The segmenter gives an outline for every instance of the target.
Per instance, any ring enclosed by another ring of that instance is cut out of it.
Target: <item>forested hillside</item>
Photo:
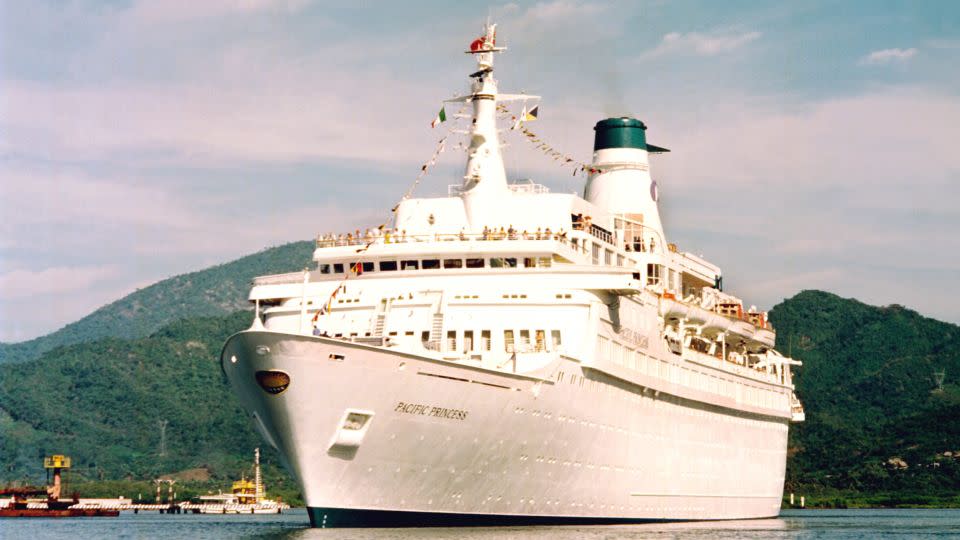
[[[154,477],[158,474],[204,466],[216,474],[233,474],[239,461],[249,461],[253,447],[262,444],[228,388],[218,363],[219,350],[228,336],[250,325],[251,312],[238,312],[228,316],[180,320],[147,337],[129,340],[110,338],[54,349],[33,362],[0,365],[0,463],[4,465],[0,480],[36,476],[42,456],[60,452],[72,456],[76,474],[113,479]],[[160,421],[165,421],[165,455],[161,455]]]
[[[848,493],[877,494],[876,503],[922,503],[955,496],[960,486],[960,327],[928,318],[901,306],[875,307],[820,291],[805,291],[773,308],[771,318],[778,332],[778,349],[805,362],[794,372],[797,391],[806,408],[807,422],[793,425],[790,439],[791,455],[788,465],[788,491],[827,492],[837,489]]]
[[[296,271],[310,265],[313,242],[301,241],[267,249],[231,262],[164,280],[130,294],[53,333],[25,342],[13,344],[0,344],[0,363],[30,360],[55,347],[90,341],[103,337],[133,338],[146,336],[168,323],[185,318],[223,315],[248,307],[246,300],[252,278],[256,276]]]
[[[778,333],[778,349],[805,362],[795,373],[797,391],[806,408],[807,422],[791,426],[787,489],[814,497],[835,497],[838,504],[854,503],[889,504],[960,504],[960,394],[960,327],[927,318],[901,306],[875,307],[819,291],[805,291],[777,305],[770,315]],[[75,471],[80,477],[111,479],[148,479],[160,474],[199,468],[224,481],[248,463],[251,449],[262,444],[228,388],[217,363],[220,347],[230,334],[250,325],[251,312],[239,312],[217,317],[195,317],[171,323],[147,337],[99,339],[50,350],[31,362],[0,365],[0,481],[40,477],[39,458],[48,453],[66,453],[74,457]],[[276,467],[277,456],[268,450],[265,455],[276,483],[291,485]],[[166,452],[162,456],[159,423],[166,421]]]

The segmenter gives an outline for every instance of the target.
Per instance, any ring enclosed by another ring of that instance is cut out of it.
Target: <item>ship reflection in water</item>
[[[607,526],[588,526],[367,529],[311,529],[305,509],[294,509],[282,514],[264,515],[206,515],[184,514],[170,515],[121,513],[120,517],[103,520],[84,519],[36,520],[0,520],[0,538],[28,538],[35,540],[70,538],[202,538],[211,540],[244,538],[290,540],[334,539],[360,540],[471,539],[567,540],[714,539],[762,539],[801,540],[819,538],[850,540],[917,538],[960,538],[960,509],[806,510],[785,510],[779,518],[752,520],[646,524]]]
[[[799,531],[782,518],[768,519],[727,521],[657,523],[616,526],[578,526],[434,528],[394,529],[311,529],[289,530],[281,533],[264,535],[259,538],[293,539],[301,540],[335,538],[348,540],[463,539],[581,540],[639,539],[656,538],[699,539],[734,538],[797,538]]]

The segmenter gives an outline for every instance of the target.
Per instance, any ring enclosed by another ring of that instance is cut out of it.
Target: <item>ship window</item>
[[[647,264],[647,285],[658,285],[660,282],[660,265],[654,264]]]
[[[381,271],[397,271],[397,261],[381,261],[379,264]]]
[[[429,269],[436,269],[440,268],[440,261],[437,259],[426,259],[422,261],[422,269],[426,270]]]
[[[320,263],[319,268],[320,273],[325,274],[329,274],[331,271],[331,265],[329,264],[321,264]]]
[[[506,352],[511,353],[515,351],[514,338],[514,330],[504,330],[504,343]]]
[[[401,262],[401,270],[417,270],[419,265],[418,260],[405,260]]]
[[[457,342],[456,335],[456,331],[452,330],[447,330],[447,351],[457,351],[456,342]]]
[[[624,266],[624,261],[625,259],[623,255],[618,254],[617,257],[617,266],[621,266],[620,267]]]
[[[374,263],[372,262],[364,262],[358,264],[362,264],[362,271],[365,272],[370,272],[374,270]]]
[[[521,330],[519,336],[519,349],[524,352],[529,351],[531,343],[529,330]]]
[[[524,263],[524,267],[528,268],[532,268],[536,267],[536,258],[529,257],[523,259]]]
[[[502,258],[491,258],[490,261],[490,267],[493,268],[501,268],[505,266],[504,259]]]
[[[344,272],[344,265],[341,263],[336,263],[333,265],[334,271],[334,273],[340,274]]]
[[[538,265],[541,267],[550,267],[552,263],[552,261],[550,257],[541,257],[538,261]]]
[[[387,335],[392,336],[397,336],[398,334],[398,332],[396,331],[392,331]]]
[[[463,264],[463,259],[445,259],[443,262],[443,268],[462,268]]]
[[[512,268],[516,268],[517,266],[517,259],[515,258],[505,258],[504,261],[505,267]]]
[[[605,252],[604,261],[606,265],[612,265],[613,256],[613,252],[611,250],[607,249]]]
[[[466,268],[484,268],[485,259],[481,258],[467,258],[466,261]]]
[[[421,334],[421,341],[425,343],[430,341],[430,332],[428,331],[422,331]]]
[[[546,335],[544,330],[536,330],[535,337],[535,347],[537,352],[542,352],[546,351]]]
[[[491,330],[482,330],[481,333],[480,349],[483,351],[491,351]]]
[[[559,330],[552,330],[551,333],[552,349],[557,352],[562,344],[561,339],[561,334]]]
[[[600,246],[596,243],[592,243],[592,264],[599,264],[600,260]]]
[[[471,329],[464,331],[463,347],[463,351],[466,352],[472,351],[474,347],[473,341],[474,333]]]

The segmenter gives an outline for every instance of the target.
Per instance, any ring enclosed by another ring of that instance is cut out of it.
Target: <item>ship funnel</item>
[[[652,239],[661,246],[665,245],[657,202],[658,198],[657,185],[650,175],[648,154],[670,151],[646,142],[646,125],[640,120],[628,117],[602,119],[595,126],[594,150],[591,171],[584,190],[584,198],[613,214],[617,214],[643,224],[643,240],[646,244]]]

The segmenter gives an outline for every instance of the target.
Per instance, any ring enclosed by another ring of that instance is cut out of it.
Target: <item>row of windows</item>
[[[508,353],[521,352],[536,352],[559,351],[562,344],[561,334],[560,330],[530,330],[526,329],[516,330],[503,330],[503,341],[504,351]],[[492,334],[490,330],[480,330],[478,334],[475,330],[447,330],[444,345],[446,351],[456,351],[465,353],[491,351],[493,346],[492,339]],[[479,342],[474,341],[479,335]]]
[[[494,257],[490,258],[469,258],[390,260],[376,262],[370,261],[364,261],[352,263],[324,263],[317,266],[321,274],[342,274],[346,272],[360,273],[377,271],[394,271],[449,269],[510,268],[544,268],[551,267],[553,260],[549,257]]]

